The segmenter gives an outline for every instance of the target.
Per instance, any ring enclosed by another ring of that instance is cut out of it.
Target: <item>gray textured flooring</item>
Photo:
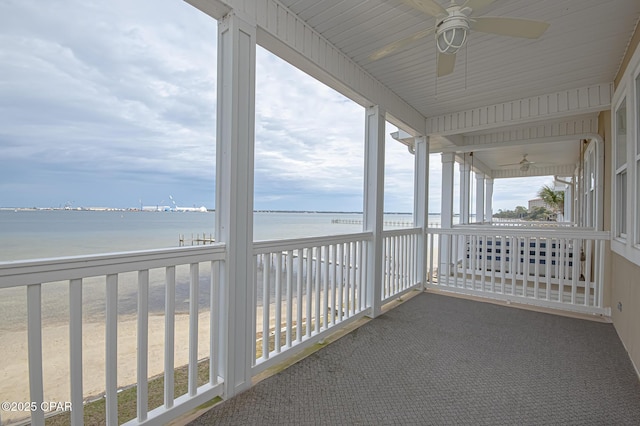
[[[191,424],[196,425],[430,425],[547,425],[640,425],[640,383],[629,359],[612,325],[551,315],[439,295],[423,293],[241,394],[213,408]]]

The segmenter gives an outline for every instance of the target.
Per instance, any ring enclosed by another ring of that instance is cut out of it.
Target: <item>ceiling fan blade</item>
[[[440,77],[450,74],[454,71],[456,56],[455,54],[448,54],[438,53],[437,62],[437,76]]]
[[[496,0],[467,0],[467,2],[462,6],[463,8],[467,7],[471,8],[473,12],[475,12],[484,8],[488,6]]]
[[[434,33],[435,28],[429,28],[418,32],[406,38],[399,40],[388,45],[378,50],[369,56],[369,59],[374,61],[382,58],[405,47],[406,47],[413,43]]]
[[[538,38],[546,31],[550,24],[543,22],[517,18],[495,17],[478,17],[472,19],[470,25],[473,30],[483,32],[500,35],[534,39]]]
[[[427,14],[435,17],[442,14],[447,14],[446,9],[439,4],[433,0],[400,0],[404,3],[415,9],[419,10]]]

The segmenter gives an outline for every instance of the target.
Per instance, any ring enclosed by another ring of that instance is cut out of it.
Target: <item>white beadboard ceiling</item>
[[[546,33],[538,41],[471,32],[467,47],[459,51],[454,74],[436,79],[436,51],[433,35],[421,40],[405,50],[374,61],[369,60],[369,55],[388,44],[435,25],[435,19],[416,10],[397,0],[281,0],[282,3],[358,64],[427,117],[553,92],[613,81],[640,14],[640,0],[497,0],[478,14],[482,15],[515,17],[545,21],[551,24]],[[450,0],[437,0],[442,6],[448,6]]]
[[[551,26],[540,39],[532,40],[471,32],[466,47],[458,53],[454,74],[436,79],[436,52],[434,36],[429,36],[404,50],[375,61],[369,60],[369,55],[388,44],[435,25],[435,19],[408,6],[400,0],[279,0],[289,9],[370,74],[426,117],[438,116],[504,102],[600,84],[613,82],[640,16],[640,0],[498,0],[475,15],[524,18],[548,22]],[[579,141],[569,139],[552,145],[520,145],[505,149],[477,152],[475,158],[495,170],[502,170],[501,164],[518,163],[526,152],[530,161],[551,165],[576,164],[579,160]],[[451,0],[435,0],[446,8]]]

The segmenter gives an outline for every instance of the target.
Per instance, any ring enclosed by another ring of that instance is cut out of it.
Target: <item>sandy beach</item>
[[[65,402],[70,400],[69,367],[69,333],[68,324],[44,325],[43,332],[43,344],[45,401]],[[0,332],[0,337],[5,344],[0,345],[0,357],[3,361],[0,371],[0,401],[29,402],[28,373],[27,335],[26,331]],[[88,322],[83,324],[83,383],[85,399],[98,396],[105,391],[105,326],[103,322]],[[126,386],[136,382],[137,319],[133,316],[120,317],[118,325],[118,386]],[[149,315],[149,377],[156,376],[164,372],[164,315]],[[175,366],[188,364],[188,332],[189,318],[187,314],[176,314],[175,319]],[[202,312],[199,316],[199,359],[208,356],[209,344],[209,312]],[[1,425],[8,424],[25,417],[24,413],[2,411],[0,413]]]

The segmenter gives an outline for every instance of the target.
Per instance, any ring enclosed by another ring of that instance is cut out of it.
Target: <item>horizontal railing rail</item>
[[[253,375],[258,373],[287,357],[321,340],[338,325],[344,325],[365,315],[368,311],[366,264],[367,255],[372,238],[372,232],[291,240],[258,242],[254,244],[255,276],[255,327],[256,341],[254,352]]]
[[[137,388],[136,417],[127,424],[164,423],[223,393],[222,382],[218,374],[218,342],[216,317],[209,313],[211,336],[207,352],[208,364],[208,381],[199,384],[198,371],[200,360],[198,348],[200,286],[203,279],[209,292],[209,308],[217,306],[219,298],[218,272],[221,263],[225,261],[225,244],[207,246],[178,248],[0,263],[0,290],[26,286],[29,400],[37,407],[43,407],[42,403],[55,397],[44,389],[43,358],[43,301],[43,288],[62,282],[68,293],[69,356],[68,360],[72,425],[84,424],[83,355],[83,291],[87,280],[100,281],[103,290],[105,365],[104,370],[105,420],[106,424],[119,424],[118,411],[118,342],[125,337],[118,333],[119,311],[118,288],[122,277],[129,273],[137,274],[136,282],[126,284],[136,288],[135,329],[136,365],[137,377],[134,384]],[[161,274],[160,285],[164,287],[164,382],[163,405],[149,410],[149,340],[150,286]],[[176,295],[176,282],[184,279],[188,285],[188,382],[186,394],[174,396]],[[44,425],[45,413],[41,408],[30,412],[32,425]],[[176,272],[179,268],[189,271],[183,274]]]
[[[541,221],[512,220],[496,220],[495,218],[490,222],[474,223],[470,225],[481,226],[504,227],[527,227],[550,228],[569,228],[578,226],[572,222]],[[466,226],[464,225],[457,225],[460,226]]]
[[[419,241],[422,230],[421,228],[406,229],[383,231],[383,278],[381,299],[383,304],[394,298],[398,297],[422,283],[422,281],[419,276],[418,253]]]
[[[609,238],[609,232],[601,232],[588,228],[567,228],[549,229],[493,228],[464,226],[451,229],[428,229],[426,257],[428,275],[428,287],[506,300],[514,300],[537,305],[596,314],[606,314],[607,310],[603,303],[604,259],[604,244]]]

